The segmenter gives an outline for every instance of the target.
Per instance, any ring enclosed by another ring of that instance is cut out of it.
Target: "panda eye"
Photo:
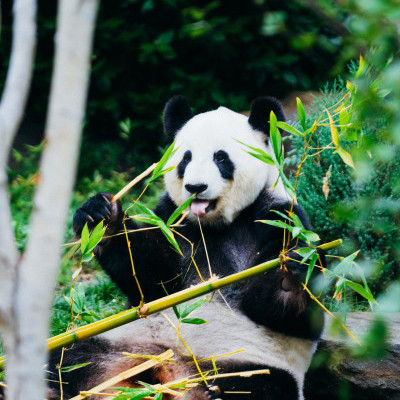
[[[218,151],[215,155],[214,157],[215,161],[219,162],[220,163],[224,162],[227,158],[227,154],[223,151]]]

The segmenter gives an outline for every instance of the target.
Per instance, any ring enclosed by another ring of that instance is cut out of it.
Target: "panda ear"
[[[164,108],[163,115],[163,122],[164,132],[170,139],[174,139],[176,134],[193,116],[190,106],[187,100],[184,96],[177,95],[171,98],[166,104]]]
[[[263,132],[269,138],[269,126],[270,112],[273,111],[279,121],[285,121],[285,117],[281,103],[276,99],[272,97],[259,97],[252,102],[250,114],[248,121],[251,127],[256,130]]]

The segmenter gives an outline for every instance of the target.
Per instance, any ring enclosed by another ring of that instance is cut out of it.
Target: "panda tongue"
[[[209,201],[207,200],[193,200],[190,207],[192,213],[196,216],[199,217],[203,217],[206,213],[206,208],[208,207],[209,203]]]

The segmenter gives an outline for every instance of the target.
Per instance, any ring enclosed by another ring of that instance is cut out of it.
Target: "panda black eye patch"
[[[229,156],[225,151],[221,150],[220,150],[215,153],[214,154],[214,161],[218,168],[222,177],[222,178],[227,179],[234,179],[233,178],[235,167]]]
[[[185,152],[182,159],[178,165],[177,168],[177,174],[180,179],[182,179],[184,175],[186,167],[190,162],[192,159],[192,154],[189,150]]]

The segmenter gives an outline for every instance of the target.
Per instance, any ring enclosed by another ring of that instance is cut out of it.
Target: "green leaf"
[[[154,400],[162,400],[162,396],[163,396],[162,392],[158,392],[154,397]]]
[[[303,136],[305,135],[292,126],[287,123],[282,121],[278,121],[277,124],[278,127],[283,130],[296,136],[304,137]]]
[[[310,261],[307,272],[305,282],[306,286],[308,283],[314,268],[317,260],[318,260],[318,253],[315,252],[312,256],[310,260]]]
[[[81,235],[81,252],[83,255],[86,251],[87,246],[89,242],[89,232],[88,225],[89,224],[85,223]]]
[[[301,238],[307,241],[313,242],[321,240],[320,239],[319,235],[314,232],[307,230],[302,230],[299,236]]]
[[[184,323],[199,325],[202,324],[206,324],[208,321],[205,320],[200,318],[187,318],[180,320]]]
[[[194,197],[194,195],[190,196],[185,202],[176,209],[169,218],[166,224],[168,227],[174,223],[182,213],[191,203]]]
[[[60,370],[63,373],[65,373],[73,371],[78,369],[83,368],[93,363],[91,362],[86,362],[84,363],[76,364],[74,365],[61,367]]]
[[[366,62],[363,56],[361,55],[360,54],[359,65],[359,66],[355,75],[356,78],[358,78],[362,76],[366,70],[367,66]]]
[[[338,148],[336,151],[342,159],[344,163],[354,169],[355,168],[354,163],[352,157],[349,152],[348,152],[342,148]]]
[[[81,259],[83,263],[84,262],[88,262],[92,260],[93,258],[93,253],[89,253],[91,252],[83,254]]]
[[[272,145],[276,160],[280,163],[282,148],[282,141],[280,133],[278,129],[277,128],[277,119],[273,111],[271,111],[270,116],[270,137]]]
[[[339,264],[335,266],[332,270],[335,274],[340,275],[345,275],[349,273],[353,264],[355,259],[359,253],[359,249],[357,251],[348,256],[341,260]]]
[[[328,110],[326,110],[328,116],[331,133],[332,140],[337,150],[339,147],[339,136],[337,128],[335,125],[332,117]]]
[[[306,115],[305,110],[300,98],[296,97],[297,110],[299,118],[300,124],[303,130],[306,131]]]
[[[182,319],[188,316],[195,310],[202,306],[202,305],[208,301],[208,299],[201,299],[197,301],[184,307],[184,308],[180,314]]]
[[[349,280],[346,280],[345,284],[355,291],[363,297],[369,301],[374,302],[376,302],[372,294],[367,290],[360,284]]]
[[[152,175],[148,181],[148,183],[150,183],[157,179],[158,177],[162,175],[163,169],[165,165],[168,161],[173,155],[176,151],[177,149],[174,148],[176,142],[174,141],[168,148],[162,157],[153,171]]]
[[[246,151],[246,153],[266,163],[271,165],[275,165],[275,161],[274,158],[263,150],[246,144],[242,142],[237,140],[237,142],[243,145],[252,150],[252,152]]]
[[[302,229],[299,227],[293,227],[292,232],[292,236],[293,240],[295,238],[301,233]]]
[[[155,390],[154,388],[150,389],[146,388],[137,388],[117,387],[113,387],[113,389],[124,392],[124,393],[117,396],[112,399],[115,400],[140,400],[150,395],[154,394]]]
[[[313,253],[315,253],[316,250],[314,248],[304,247],[303,248],[299,248],[294,251],[303,257],[301,261],[301,263],[303,263],[309,259]]]
[[[293,227],[282,221],[276,220],[259,220],[256,222],[260,222],[269,225],[282,228],[284,229],[288,229],[291,231]]]
[[[95,227],[90,235],[89,242],[85,252],[91,252],[97,245],[102,239],[106,230],[106,229],[103,225],[103,221],[99,221],[101,222]]]
[[[184,255],[183,254],[176,240],[172,231],[163,223],[160,227],[162,232],[171,245],[173,246],[180,255]]]

